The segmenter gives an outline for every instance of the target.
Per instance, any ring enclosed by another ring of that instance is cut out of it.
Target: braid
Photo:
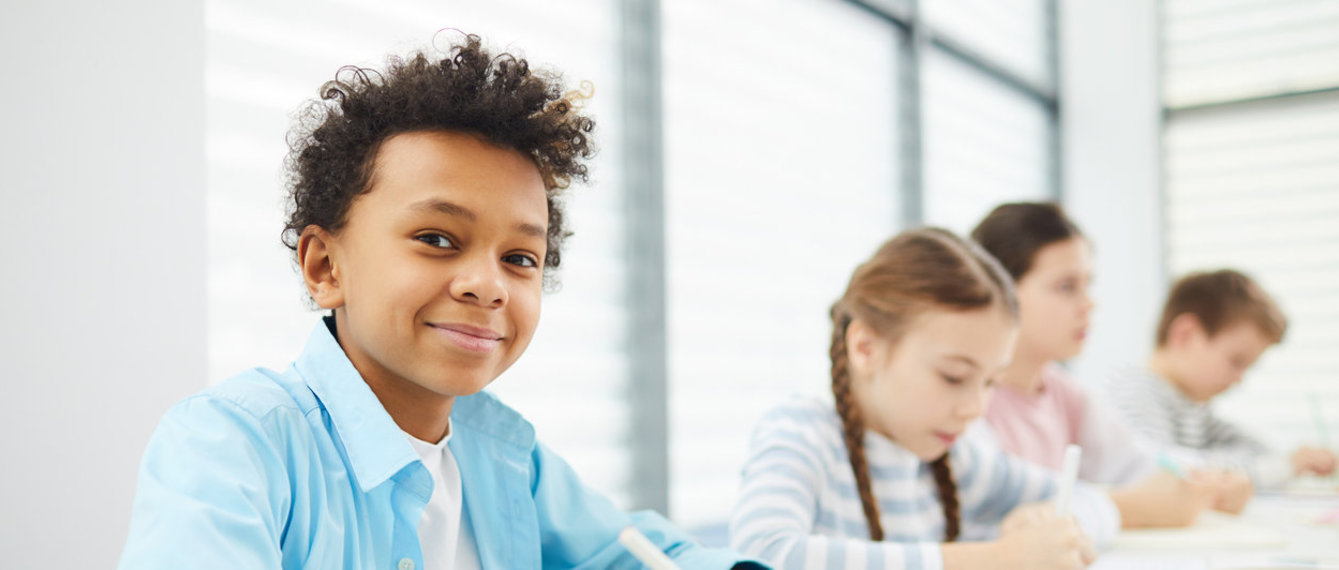
[[[863,444],[864,429],[851,392],[845,336],[852,318],[846,315],[839,315],[834,307],[834,327],[830,355],[831,361],[832,389],[837,411],[842,421],[843,437],[872,540],[878,542],[883,540],[883,532],[879,519],[878,507],[873,495],[868,467]]]
[[[956,484],[953,479],[949,463],[949,454],[945,453],[930,464],[937,488],[945,519],[945,542],[955,542],[960,532],[959,505],[956,488]]]

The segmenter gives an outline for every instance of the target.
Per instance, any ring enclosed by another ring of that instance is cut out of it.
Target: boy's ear
[[[1205,334],[1203,326],[1197,317],[1191,313],[1182,313],[1173,318],[1169,326],[1167,340],[1169,346],[1176,347],[1181,347],[1185,346],[1194,338]]]
[[[340,271],[332,253],[334,235],[319,226],[309,225],[302,232],[299,237],[297,253],[302,275],[309,294],[317,305],[324,309],[334,309],[343,306],[343,293],[340,284]]]

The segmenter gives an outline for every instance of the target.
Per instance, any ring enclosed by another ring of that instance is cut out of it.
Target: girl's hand
[[[1246,506],[1253,494],[1253,486],[1249,477],[1239,471],[1219,470],[1215,469],[1196,472],[1193,477],[1197,482],[1210,486],[1216,491],[1211,507],[1216,510],[1232,514],[1239,514]]]
[[[1336,470],[1337,459],[1333,452],[1323,449],[1308,447],[1302,447],[1293,453],[1291,459],[1295,475],[1311,473],[1322,476],[1328,476]]]
[[[1183,479],[1164,470],[1159,471],[1132,485],[1113,490],[1111,496],[1121,513],[1123,528],[1172,527],[1184,527],[1193,524],[1201,511],[1213,504],[1218,494],[1217,487],[1200,481]]]
[[[1091,541],[1077,523],[1073,517],[1055,515],[1053,503],[1037,503],[1014,509],[1001,525],[1001,535],[997,543],[1001,556],[998,568],[1029,570],[1076,570],[1088,567],[1096,558],[1096,551]]]

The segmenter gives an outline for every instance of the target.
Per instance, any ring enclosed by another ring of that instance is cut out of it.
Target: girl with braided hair
[[[962,568],[1043,569],[1082,568],[1096,557],[1089,536],[1105,542],[1119,529],[1120,517],[1109,496],[1090,486],[1075,488],[1072,516],[1056,514],[1054,505],[1037,503],[1051,497],[1059,487],[1053,473],[1007,456],[971,426],[983,413],[992,380],[1008,364],[1018,332],[1018,308],[1011,280],[997,262],[977,246],[941,229],[927,228],[905,232],[884,244],[869,261],[857,268],[844,295],[832,307],[831,377],[833,399],[796,399],[767,413],[754,433],[738,505],[730,525],[732,547],[781,568]]]

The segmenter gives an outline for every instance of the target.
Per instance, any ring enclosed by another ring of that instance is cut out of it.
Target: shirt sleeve
[[[839,569],[861,568],[940,569],[944,565],[938,542],[897,543],[821,536],[814,533],[814,522],[818,514],[818,497],[824,484],[822,459],[816,435],[799,421],[774,412],[765,417],[753,434],[750,455],[744,469],[740,497],[730,523],[731,545],[745,554],[755,556],[776,568]]]
[[[1156,468],[1153,456],[1146,447],[1139,445],[1123,418],[1108,404],[1092,397],[1090,393],[1076,386],[1076,397],[1081,399],[1083,411],[1078,440],[1083,449],[1083,453],[1079,475],[1080,479],[1094,483],[1119,485],[1133,482],[1151,473]]]
[[[280,542],[290,502],[282,451],[272,444],[264,423],[230,401],[198,395],[175,406],[162,419],[148,445],[141,464],[127,543],[118,567],[124,570],[193,568],[198,569],[278,569],[283,564]]]
[[[1235,425],[1211,414],[1207,419],[1205,429],[1209,447],[1215,454],[1220,454],[1230,462],[1245,466],[1249,466],[1255,459],[1268,453],[1269,448],[1260,441]]]
[[[542,565],[544,569],[637,569],[645,566],[618,541],[618,535],[624,527],[633,526],[680,566],[686,568],[718,569],[763,567],[729,550],[703,548],[661,515],[648,511],[625,514],[614,506],[607,498],[582,484],[575,472],[564,460],[541,443],[537,443],[532,458],[535,468],[533,489],[540,529]]]
[[[1007,514],[1021,505],[1053,499],[1058,489],[1057,474],[1040,466],[1007,454],[998,446],[985,423],[978,421],[969,430],[960,453],[961,459],[954,467],[964,518],[971,517],[980,527],[994,529],[994,533],[976,539],[991,539],[997,536],[999,525]],[[1096,486],[1079,481],[1075,486],[1071,499],[1071,510],[1080,525],[1097,546],[1108,545],[1120,530],[1121,518],[1118,510],[1106,491]]]

